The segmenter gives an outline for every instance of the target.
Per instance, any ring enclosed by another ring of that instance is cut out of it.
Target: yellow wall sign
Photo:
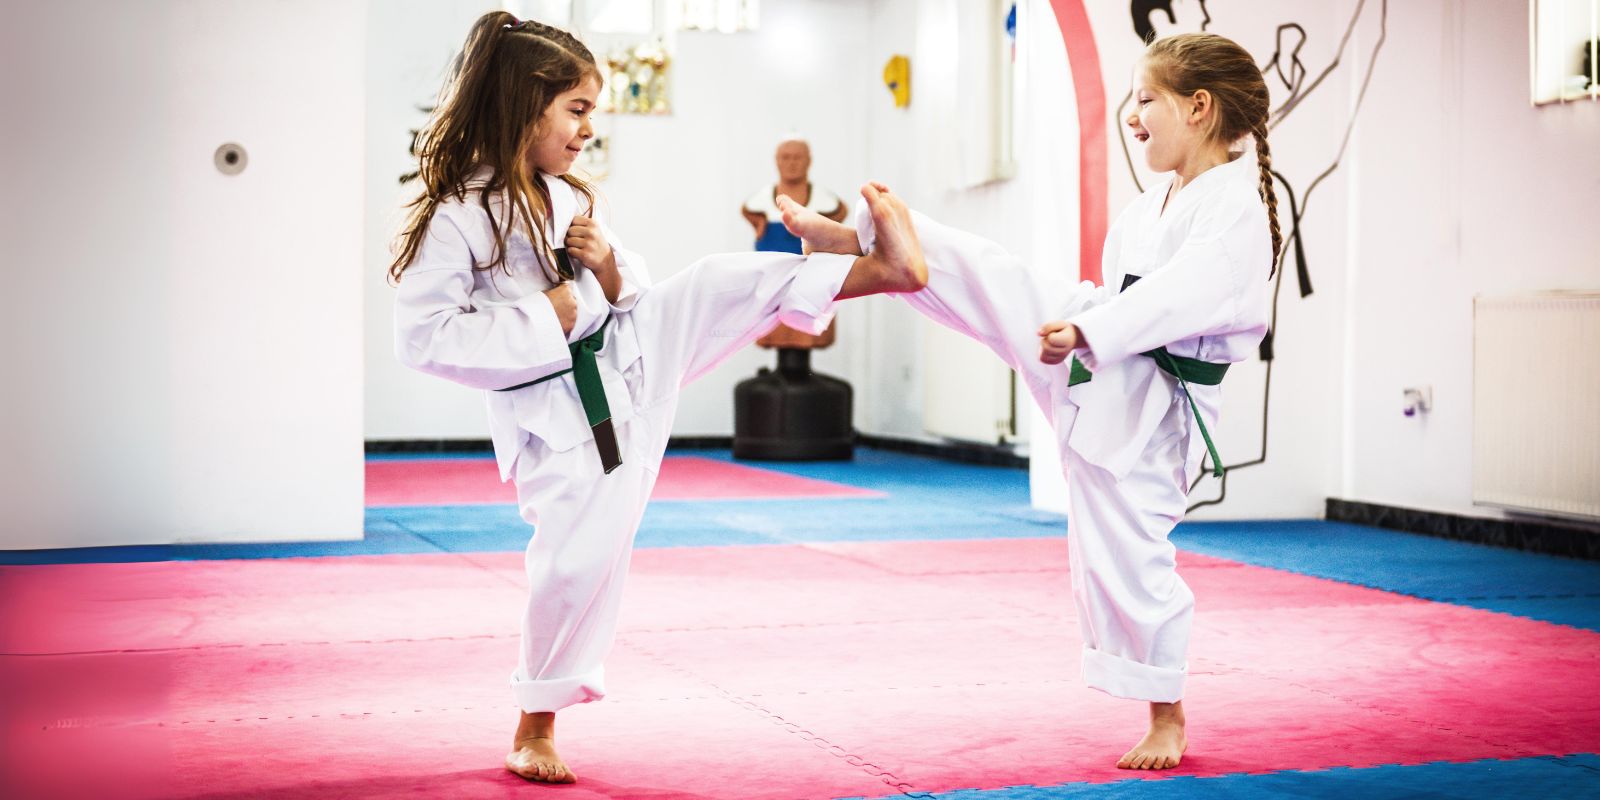
[[[901,55],[895,55],[886,63],[883,73],[883,80],[893,95],[896,107],[903,108],[909,106],[911,89],[910,85],[911,71],[908,57]]]

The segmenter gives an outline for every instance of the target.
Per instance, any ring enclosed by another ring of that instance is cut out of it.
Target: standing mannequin
[[[779,178],[777,183],[758,190],[742,206],[741,213],[754,229],[756,240],[756,250],[801,253],[801,240],[784,229],[776,201],[779,195],[786,196],[802,206],[836,221],[843,221],[849,211],[834,193],[810,183],[808,176],[811,158],[808,142],[797,136],[789,136],[779,143],[775,155]]]
[[[760,347],[778,350],[777,370],[762,369],[757,375],[736,385],[733,454],[740,458],[792,460],[852,458],[854,438],[852,389],[846,382],[811,370],[810,351],[830,346],[836,338],[832,321],[820,334],[779,325],[755,343]],[[785,228],[777,202],[782,197],[831,220],[842,221],[850,211],[835,194],[809,182],[810,152],[807,142],[792,134],[779,143],[775,155],[779,181],[756,191],[740,209],[755,231],[755,250],[802,254],[803,242]]]

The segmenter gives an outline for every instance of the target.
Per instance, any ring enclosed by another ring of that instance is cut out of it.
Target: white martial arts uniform
[[[1198,176],[1166,203],[1170,180],[1150,188],[1121,214],[1108,233],[1103,255],[1104,288],[1030,270],[994,243],[915,215],[915,226],[931,273],[926,290],[902,297],[927,316],[986,344],[1020,374],[1057,435],[1069,491],[1068,523],[1072,581],[1084,646],[1083,675],[1089,685],[1116,696],[1158,702],[1177,702],[1183,694],[1194,595],[1175,571],[1175,550],[1166,537],[1185,512],[1188,492],[1206,449],[1179,384],[1142,353],[1163,346],[1173,355],[1221,363],[1241,361],[1255,353],[1269,323],[1271,247],[1266,210],[1257,190],[1259,174],[1252,147],[1245,153]],[[1048,366],[1039,361],[1039,326],[1061,318],[1078,326],[1088,347],[1075,352],[1094,377],[1069,389],[1069,363]],[[1190,384],[1196,405],[1214,432],[1220,405],[1220,387]],[[856,223],[863,253],[869,251],[875,234],[864,205],[857,208]],[[1125,275],[1141,276],[1141,280],[1118,294]]]
[[[616,254],[624,288],[610,304],[594,274],[574,263],[578,321],[566,336],[544,291],[552,287],[526,234],[508,234],[508,276],[503,269],[473,270],[490,260],[493,243],[490,219],[474,194],[439,206],[420,251],[399,282],[395,314],[397,358],[411,367],[472,387],[493,390],[519,385],[571,367],[568,345],[595,332],[610,315],[597,359],[621,453],[622,465],[606,475],[571,374],[509,392],[487,391],[490,429],[502,480],[515,477],[522,517],[537,527],[524,556],[530,591],[523,618],[520,658],[511,686],[524,712],[553,711],[604,696],[603,662],[611,646],[634,535],[659,470],[681,387],[781,322],[812,333],[824,330],[853,258],[829,254],[743,253],[710,256],[651,287],[642,258],[623,248],[602,220],[602,231]],[[550,241],[559,247],[581,200],[566,182],[545,176],[552,200]]]

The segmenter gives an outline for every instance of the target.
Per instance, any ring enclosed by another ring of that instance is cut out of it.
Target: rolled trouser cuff
[[[530,680],[514,674],[511,680],[511,686],[515,699],[521,710],[527,713],[554,712],[570,706],[602,699],[605,695],[603,667],[587,674],[571,677],[537,680]]]
[[[827,329],[834,316],[835,300],[856,260],[857,256],[828,253],[813,253],[806,257],[804,264],[795,275],[788,291],[781,301],[779,311],[779,322],[793,329],[818,336]]]
[[[1153,666],[1085,647],[1082,659],[1082,676],[1088,686],[1120,698],[1167,703],[1178,702],[1183,696],[1187,670]]]

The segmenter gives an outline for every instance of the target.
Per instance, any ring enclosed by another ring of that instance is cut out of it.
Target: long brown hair
[[[1255,141],[1260,179],[1258,191],[1268,211],[1273,257],[1268,276],[1275,271],[1282,244],[1267,136],[1270,105],[1268,88],[1252,56],[1240,46],[1229,39],[1211,33],[1186,33],[1160,39],[1147,47],[1143,61],[1147,81],[1153,87],[1179,97],[1189,97],[1203,89],[1211,93],[1215,101],[1216,114],[1208,137],[1210,141],[1230,144],[1249,133]]]
[[[546,188],[525,158],[540,133],[542,115],[556,97],[588,78],[600,81],[600,72],[590,51],[569,32],[533,21],[519,22],[512,14],[498,11],[484,14],[474,23],[430,120],[417,139],[421,194],[408,205],[408,218],[397,244],[389,275],[396,282],[418,255],[439,204],[451,198],[465,200],[470,190],[478,192],[480,205],[489,213],[495,240],[490,260],[472,267],[480,271],[506,265],[506,238],[514,225],[524,230],[545,258],[547,274],[556,262],[545,228],[551,206]],[[561,177],[594,206],[595,192],[584,180],[566,174]],[[473,182],[474,173],[486,167],[491,171],[486,183]],[[504,214],[496,214],[490,199],[504,195]],[[550,275],[552,281],[572,276]]]

